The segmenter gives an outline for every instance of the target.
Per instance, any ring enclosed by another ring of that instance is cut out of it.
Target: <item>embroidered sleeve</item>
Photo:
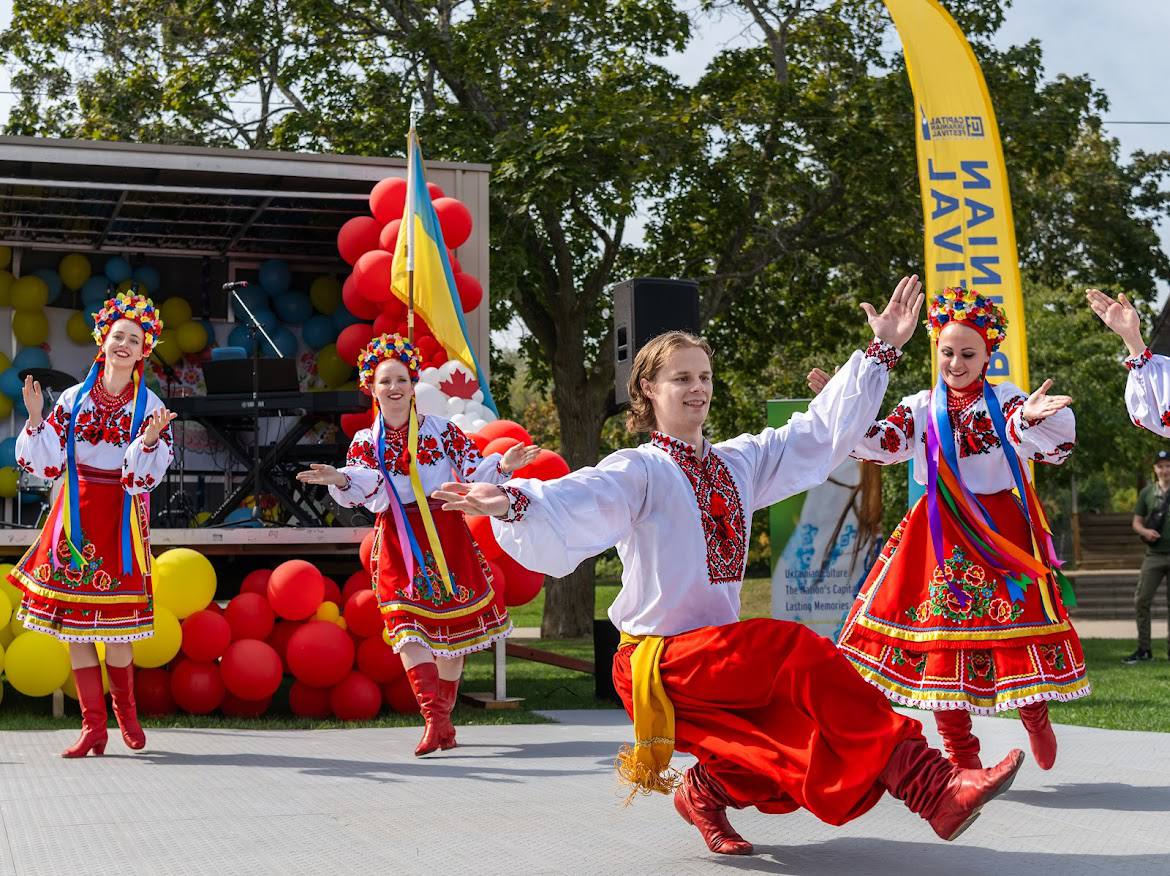
[[[1010,443],[1015,446],[1020,456],[1047,464],[1059,465],[1067,459],[1075,446],[1075,417],[1071,408],[1062,409],[1044,420],[1029,420],[1024,417],[1023,410],[1027,397],[1020,389],[1007,383],[1003,383],[996,387],[996,393],[1005,415],[1007,437]]]
[[[65,467],[65,440],[68,421],[70,416],[61,403],[57,403],[47,418],[42,420],[35,429],[29,429],[26,423],[17,436],[16,449],[17,465],[26,472],[42,478],[53,479],[61,475]]]
[[[163,429],[157,442],[153,445],[148,447],[145,442],[146,425],[142,425],[136,438],[127,445],[123,455],[122,470],[122,484],[127,493],[134,494],[150,492],[162,482],[173,458],[173,436],[170,425]],[[130,431],[128,424],[125,433]]]
[[[373,513],[380,513],[388,508],[390,499],[383,485],[383,478],[377,466],[375,450],[370,430],[360,430],[354,437],[347,452],[346,465],[337,470],[346,479],[343,486],[329,485],[328,490],[331,497],[342,507],[364,507]]]
[[[484,457],[474,442],[454,423],[448,423],[443,432],[443,446],[454,470],[465,480],[500,484],[512,477],[511,473],[504,473],[500,466],[503,455],[495,454]]]
[[[914,455],[915,449],[914,441],[917,428],[914,406],[916,401],[915,397],[908,397],[899,402],[885,418],[875,421],[865,432],[860,442],[851,454],[854,458],[877,463],[881,465],[888,465],[906,461]]]
[[[1125,404],[1131,420],[1135,425],[1164,437],[1170,437],[1170,359],[1164,356],[1152,354],[1147,348],[1140,356],[1125,360],[1128,371],[1125,392]]]
[[[505,522],[516,522],[523,520],[531,500],[520,490],[512,486],[500,485],[499,488],[509,500],[509,510],[501,519]]]
[[[875,360],[885,366],[887,370],[892,370],[898,363],[903,355],[902,351],[890,344],[875,337],[865,349],[865,356]]]

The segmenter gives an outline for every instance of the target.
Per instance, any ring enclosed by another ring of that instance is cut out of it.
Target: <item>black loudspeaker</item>
[[[599,699],[620,702],[613,683],[612,672],[612,663],[620,642],[620,633],[609,619],[594,620],[595,695]]]
[[[635,355],[647,342],[656,336],[671,330],[682,330],[697,334],[699,329],[699,308],[698,285],[693,281],[653,278],[636,278],[618,283],[613,289],[615,330],[615,400],[618,405],[628,404],[629,398],[627,386]]]

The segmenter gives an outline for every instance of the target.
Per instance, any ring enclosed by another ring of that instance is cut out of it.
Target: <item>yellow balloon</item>
[[[19,615],[14,614],[8,627],[13,639],[17,638],[30,631],[23,624],[22,620]]]
[[[152,564],[152,574],[156,611],[159,606],[164,607],[181,619],[207,607],[215,595],[216,585],[216,572],[210,561],[200,553],[190,548],[174,548],[161,554]]]
[[[39,632],[29,632],[13,641],[7,650],[5,660],[5,672],[8,682],[18,691],[28,696],[45,696],[62,687],[70,675],[70,667],[68,651],[64,643],[49,635]]]
[[[190,303],[184,298],[176,296],[168,299],[161,305],[160,312],[164,325],[173,329],[177,329],[183,324],[191,320],[192,316],[192,309]]]
[[[207,346],[208,340],[207,330],[201,322],[189,320],[178,326],[176,333],[176,343],[182,353],[192,354],[201,351]]]
[[[210,519],[211,515],[211,511],[201,511],[196,514],[194,522],[192,524],[192,528],[203,525],[206,521]]]
[[[324,601],[318,608],[315,614],[316,620],[332,621],[336,621],[340,615],[339,607],[334,603],[330,601]]]
[[[58,267],[58,272],[65,286],[71,290],[76,291],[88,280],[92,273],[92,268],[88,258],[78,253],[71,253],[62,258]]]
[[[12,305],[11,288],[15,280],[11,272],[4,270],[0,270],[0,306],[8,307]]]
[[[2,372],[11,366],[11,360],[7,354],[0,352],[0,372]]]
[[[340,283],[334,275],[321,275],[314,279],[310,286],[309,294],[310,300],[316,310],[325,315],[333,314],[342,301],[342,288]]]
[[[131,291],[132,287],[137,283],[132,279],[127,279],[116,285],[116,292],[122,293]]]
[[[12,253],[10,246],[0,246],[0,268],[6,268],[10,265]]]
[[[93,343],[93,320],[80,311],[76,311],[70,315],[66,327],[67,335],[75,344],[86,345]]]
[[[182,352],[178,343],[176,330],[168,327],[163,329],[155,350],[167,365],[175,365],[182,358]]]
[[[354,367],[349,363],[344,362],[339,356],[335,344],[330,344],[318,350],[317,359],[318,374],[328,387],[333,388],[345,382],[350,376]]]
[[[347,623],[344,617],[339,617],[333,621],[340,629],[345,630],[347,629]]]
[[[11,296],[12,306],[19,311],[40,311],[48,304],[49,288],[43,279],[34,275],[20,277],[11,284]]]
[[[142,668],[153,668],[161,666],[172,660],[178,653],[181,645],[182,631],[180,622],[173,611],[155,602],[154,633],[150,638],[135,640],[132,644],[135,665]]]
[[[11,415],[14,408],[14,401],[0,393],[0,419],[4,419]]]
[[[4,564],[0,564],[0,592],[7,596],[14,611],[21,603],[23,596],[23,592],[8,580],[8,576],[14,568],[13,564],[8,563]]]
[[[33,311],[23,311],[18,309],[13,315],[12,324],[13,334],[23,346],[39,346],[47,341],[49,334],[49,322],[43,310]]]
[[[12,467],[4,467],[0,469],[0,497],[5,498],[13,498],[17,495],[18,489],[18,473],[16,469]]]
[[[0,629],[0,647],[7,648],[15,638],[15,637],[9,625],[6,625]]]
[[[10,623],[14,610],[11,602],[7,599],[0,599],[0,624],[6,625]]]

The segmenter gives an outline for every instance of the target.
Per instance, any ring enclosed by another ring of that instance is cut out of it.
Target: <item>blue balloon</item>
[[[209,319],[204,318],[200,321],[206,330],[209,341],[209,345],[214,348],[217,344],[215,330],[213,325]]]
[[[275,343],[276,347],[285,358],[293,358],[297,355],[298,342],[294,334],[287,327],[279,326],[273,330],[269,330],[269,335]],[[276,354],[268,340],[262,337],[259,341],[262,355],[275,358]]]
[[[236,291],[248,309],[255,311],[268,308],[268,295],[263,289],[257,286],[250,286]],[[247,320],[247,312],[232,298],[232,303],[236,321],[241,322]]]
[[[43,268],[33,271],[34,275],[42,279],[48,287],[49,292],[48,297],[48,303],[51,304],[59,298],[63,288],[63,283],[58,273],[53,269]]]
[[[271,309],[264,308],[253,311],[256,321],[267,330],[270,332],[279,325],[279,321],[276,315]]]
[[[145,286],[150,295],[156,295],[159,291],[161,284],[161,278],[159,272],[153,267],[149,265],[141,265],[133,271],[132,278],[139,283]]]
[[[313,313],[312,305],[308,295],[302,292],[291,291],[276,297],[273,302],[276,313],[283,322],[295,325],[299,325],[305,322]]]
[[[80,291],[82,304],[87,313],[100,309],[104,302],[114,294],[114,286],[104,274],[95,274],[85,281]]]
[[[338,335],[338,331],[331,316],[318,314],[309,318],[304,324],[302,331],[303,338],[307,346],[314,350],[318,350],[335,341]]]
[[[16,437],[11,437],[0,441],[0,467],[16,467],[16,449],[17,441]]]
[[[9,367],[0,374],[0,392],[17,402],[22,404],[22,382],[19,376],[19,370],[14,367]]]
[[[331,317],[338,332],[351,325],[363,322],[347,310],[344,305],[340,305],[334,312]]]
[[[130,264],[123,258],[119,256],[114,256],[106,261],[103,271],[106,277],[116,285],[132,278],[132,270]]]
[[[273,295],[280,295],[288,290],[291,282],[291,273],[288,263],[279,259],[269,259],[261,264],[259,270],[260,285],[269,293]]]
[[[23,396],[18,392],[16,396],[13,398],[14,406],[14,410],[18,418],[18,422],[21,420],[27,419],[29,412],[23,400]]]
[[[39,347],[25,347],[18,352],[12,360],[11,368],[18,373],[28,368],[42,368],[46,369],[50,367],[49,355]]]
[[[249,337],[249,327],[242,325],[237,325],[229,334],[226,345],[230,346],[243,348],[249,356],[254,352],[255,346],[255,341]],[[0,374],[0,391],[3,391],[3,374]]]
[[[242,507],[234,510],[227,515],[224,519],[224,523],[245,526],[260,526],[263,524],[258,519],[254,518],[252,509],[246,507]]]
[[[21,491],[19,495],[20,501],[24,504],[32,504],[41,500],[41,495],[32,491]]]

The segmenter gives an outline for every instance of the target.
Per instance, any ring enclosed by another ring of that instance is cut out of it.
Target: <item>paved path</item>
[[[666,798],[639,799],[628,809],[621,807],[611,767],[616,746],[629,735],[625,715],[617,711],[551,712],[561,724],[460,727],[461,748],[426,760],[412,758],[417,729],[257,732],[210,730],[151,731],[149,750],[132,756],[113,738],[106,757],[67,762],[56,756],[76,731],[0,733],[0,874],[319,874],[328,873],[461,874],[725,873],[736,871],[823,876],[895,873],[904,876],[1139,874],[1170,874],[1170,735],[1060,727],[1061,761],[1050,774],[1027,763],[1013,789],[955,844],[938,842],[925,824],[887,796],[873,811],[843,828],[830,828],[804,813],[768,817],[752,810],[734,813],[733,821],[759,850],[751,859],[709,855],[695,830],[679,820]],[[1024,739],[1021,727],[1007,720],[975,719],[987,751],[1001,752]]]

